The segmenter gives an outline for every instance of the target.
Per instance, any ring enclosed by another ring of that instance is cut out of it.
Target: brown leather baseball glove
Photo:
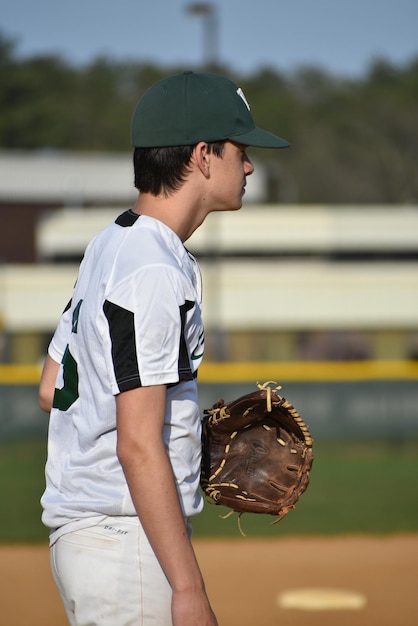
[[[271,388],[270,384],[277,384],[271,381],[258,386],[258,390],[226,403],[221,399],[210,409],[205,411],[202,435],[202,461],[201,486],[206,495],[217,504],[226,506],[240,514],[246,512],[270,514],[278,516],[274,523],[283,518],[295,505],[299,497],[306,489],[309,483],[309,475],[313,460],[312,447],[313,442],[307,426],[291,403],[276,393],[280,387]]]

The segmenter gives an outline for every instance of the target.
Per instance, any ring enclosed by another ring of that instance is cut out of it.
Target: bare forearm
[[[206,594],[202,577],[187,531],[171,464],[163,440],[162,433],[165,411],[165,388],[163,394],[161,389],[144,388],[140,391],[126,392],[117,397],[118,415],[118,456],[125,474],[135,508],[158,560],[167,577],[172,589],[172,608],[173,626],[216,626],[216,619],[212,611]]]
[[[153,549],[173,589],[181,589],[189,587],[203,586],[200,573],[188,535],[182,511],[180,505],[171,465],[163,445],[154,443],[145,450],[140,447],[129,452],[120,451],[120,458],[136,510]]]

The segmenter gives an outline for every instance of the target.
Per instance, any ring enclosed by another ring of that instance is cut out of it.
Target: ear
[[[208,144],[205,142],[199,142],[196,146],[194,152],[195,161],[197,166],[202,173],[206,177],[204,178],[209,178],[210,172],[210,160],[211,154],[208,150]]]

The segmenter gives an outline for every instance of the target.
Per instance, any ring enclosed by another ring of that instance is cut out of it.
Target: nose
[[[254,166],[250,159],[249,159],[247,155],[244,162],[244,167],[245,175],[247,176],[251,175],[254,171]]]

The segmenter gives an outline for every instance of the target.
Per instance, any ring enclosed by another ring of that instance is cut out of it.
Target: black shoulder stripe
[[[120,391],[124,391],[141,386],[141,382],[138,365],[136,350],[134,319],[133,313],[111,302],[106,300],[103,306],[103,310],[108,322],[110,335],[112,344],[112,356],[115,375]]]
[[[137,220],[140,216],[139,214],[135,213],[130,209],[119,215],[115,221],[116,224],[122,227],[131,227]]]
[[[184,304],[179,307],[181,323],[181,328],[179,348],[178,369],[179,381],[186,381],[194,379],[194,375],[191,369],[189,354],[185,337],[186,313],[195,306],[194,302],[186,300]]]

